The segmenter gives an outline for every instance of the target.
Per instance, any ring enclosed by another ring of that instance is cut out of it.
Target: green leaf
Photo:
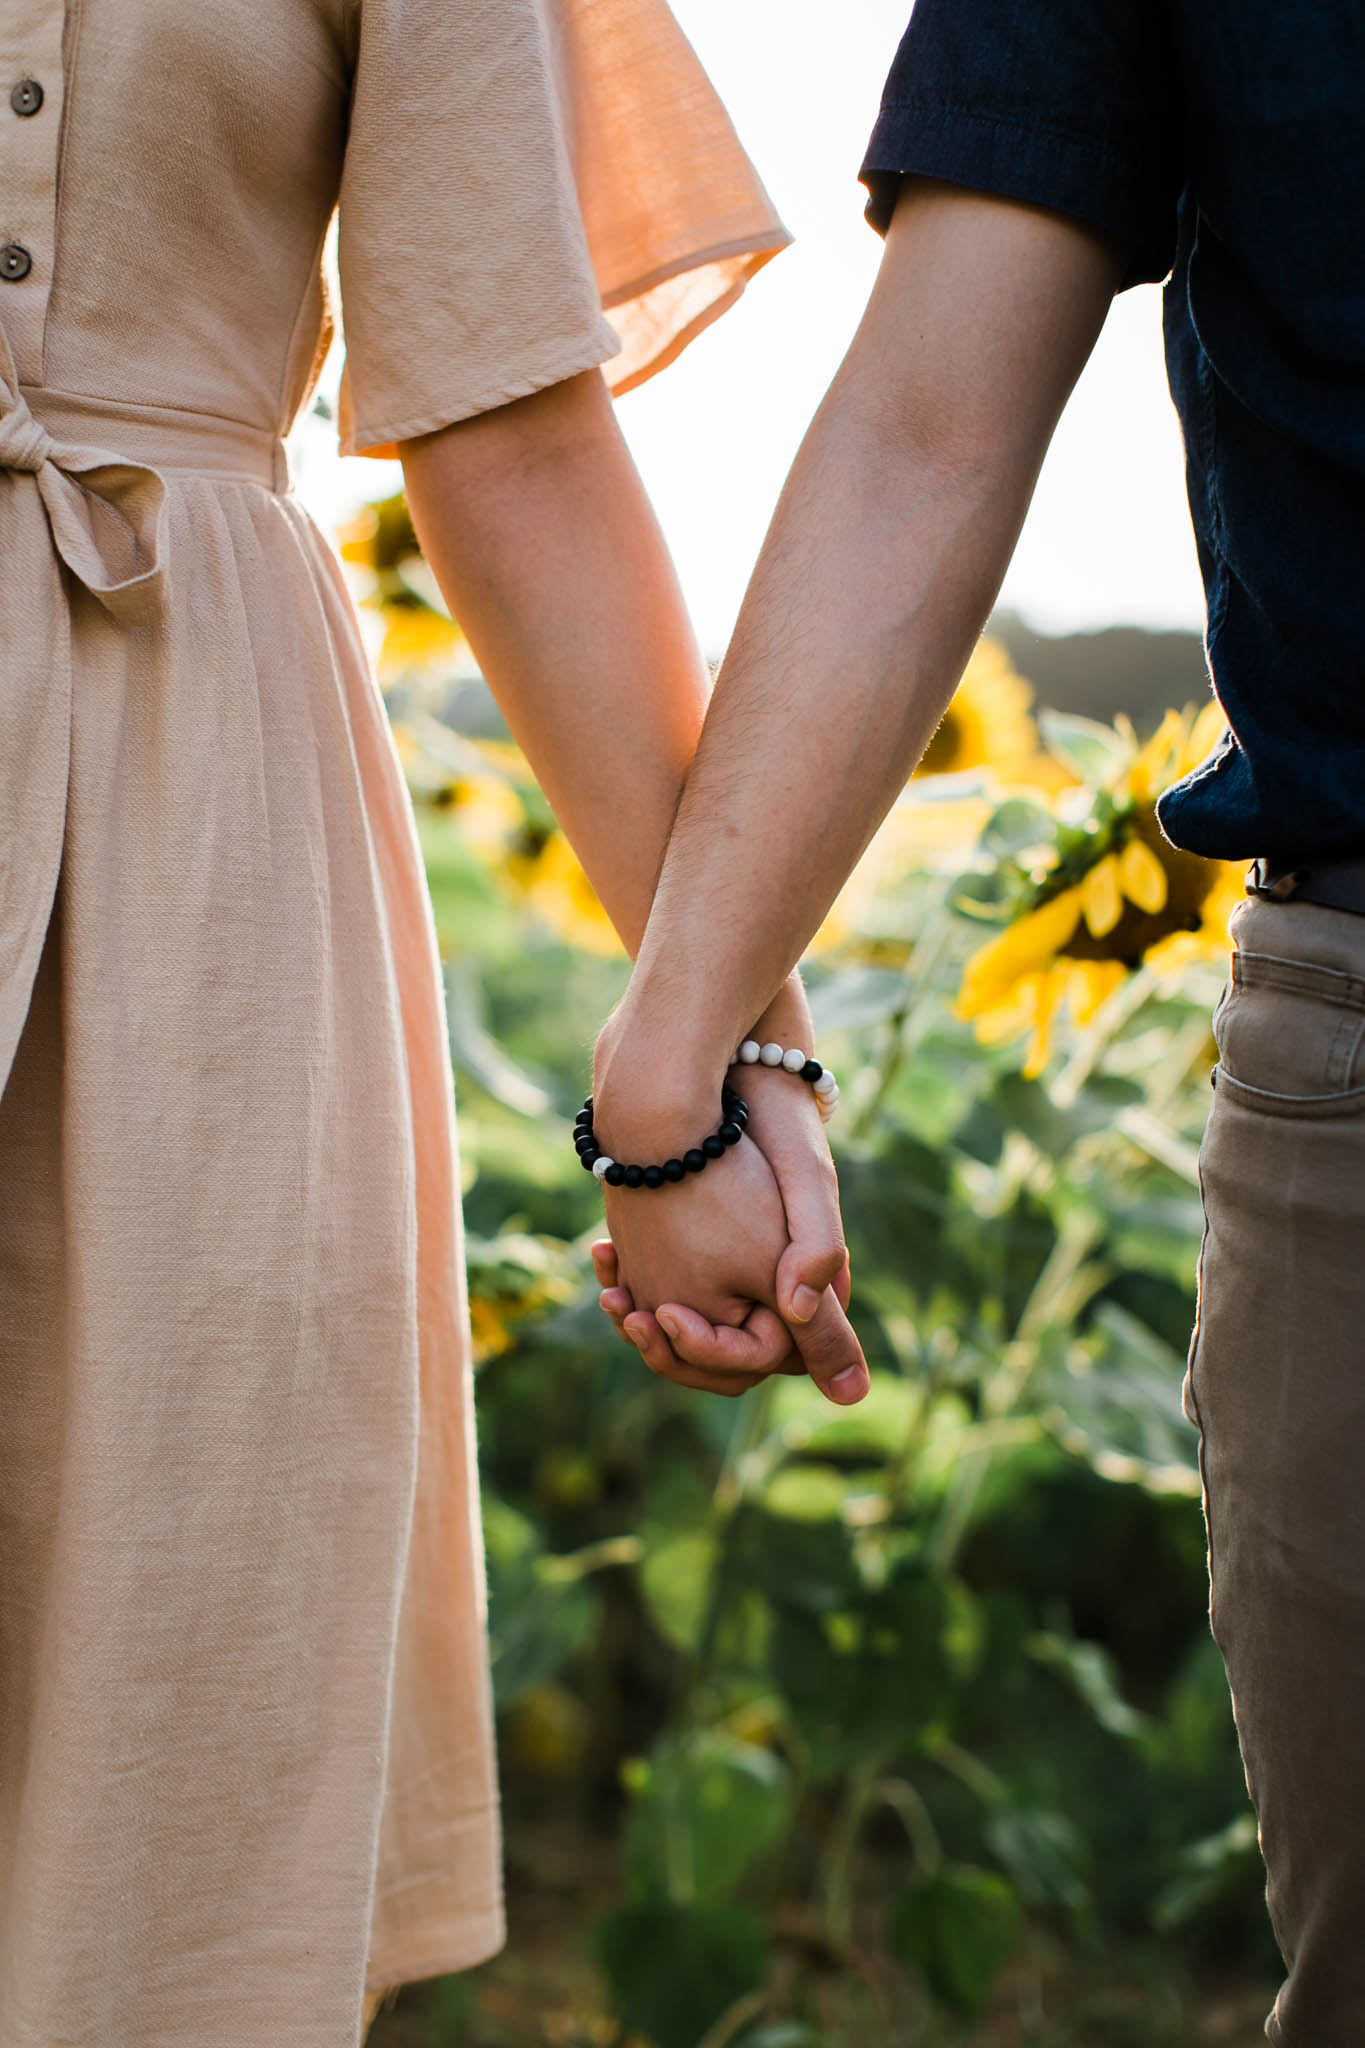
[[[988,822],[982,835],[982,847],[997,858],[1014,856],[1038,846],[1052,846],[1056,835],[1056,819],[1046,807],[1030,799],[1016,797],[1008,799],[998,807]]]
[[[1235,1818],[1215,1834],[1189,1845],[1180,1855],[1176,1872],[1162,1889],[1153,1906],[1152,1920],[1158,1931],[1169,1933],[1189,1923],[1221,1894],[1244,1882],[1250,1873],[1260,1890],[1261,1863],[1255,1815],[1249,1812]]]
[[[551,1108],[547,1092],[509,1058],[484,1026],[480,981],[469,962],[448,961],[445,972],[449,1034],[453,1061],[489,1095],[527,1117],[542,1116]]]
[[[1022,1932],[1023,1916],[1019,1901],[1008,1883],[998,1874],[966,1865],[954,1865],[916,1883],[902,1893],[891,1914],[887,1935],[893,1952],[916,1969],[933,1997],[951,2012],[969,2018],[979,2015],[988,2001],[998,1973],[1014,1949]]]
[[[735,2048],[822,2048],[824,2037],[801,2021],[778,2021],[763,2024],[752,2030],[746,2030],[735,2044]]]
[[[789,1520],[812,1523],[838,1520],[849,1485],[846,1475],[831,1466],[802,1462],[788,1464],[777,1471],[765,1486],[762,1497],[763,1505],[769,1513]]]
[[[851,1030],[885,1020],[910,1000],[911,986],[903,972],[877,967],[858,967],[836,974],[810,994],[810,1008],[817,1040],[830,1032]]]
[[[709,2028],[742,1997],[762,1983],[767,1967],[767,1949],[754,1916],[733,1905],[680,1907],[655,1903],[630,1906],[608,1917],[597,1929],[596,1949],[623,2027],[644,2036],[656,2048],[696,2048]]]
[[[781,1378],[774,1397],[773,1418],[780,1428],[784,1443],[791,1449],[822,1456],[888,1458],[901,1454],[924,1400],[921,1388],[908,1379],[886,1374],[874,1377],[863,1401],[850,1408],[836,1409],[804,1379]]]
[[[1047,750],[1082,781],[1094,787],[1102,784],[1121,767],[1124,756],[1124,743],[1120,735],[1111,727],[1077,715],[1058,712],[1044,708],[1038,714],[1039,729]]]
[[[665,1738],[632,1776],[636,1802],[626,1828],[624,1850],[627,1885],[638,1899],[669,1899],[678,1906],[729,1896],[755,1859],[778,1838],[787,1823],[791,1793],[789,1772],[782,1759],[766,1749],[715,1730]]]
[[[1131,1740],[1141,1737],[1148,1725],[1147,1717],[1137,1711],[1121,1696],[1113,1660],[1100,1645],[1050,1631],[1039,1632],[1029,1641],[1029,1652],[1042,1664],[1052,1667],[1064,1676],[1091,1711],[1101,1728],[1122,1739]]]
[[[992,1092],[994,1103],[1007,1125],[1022,1132],[1046,1156],[1057,1161],[1066,1157],[1081,1138],[1112,1127],[1119,1110],[1141,1099],[1143,1090],[1135,1080],[1109,1075],[1093,1077],[1075,1103],[1063,1109],[1057,1105],[1042,1084],[1013,1071],[999,1075]]]
[[[708,1603],[709,1586],[717,1549],[715,1534],[705,1530],[687,1531],[648,1545],[640,1577],[652,1615],[664,1635],[682,1649],[693,1650],[697,1646]]]
[[[1087,1876],[1085,1846],[1073,1824],[1061,1813],[1036,1808],[1002,1807],[989,1815],[986,1825],[987,1842],[1025,1899],[1042,1905],[1062,1905],[1078,1915],[1090,1905],[1091,1894]]]

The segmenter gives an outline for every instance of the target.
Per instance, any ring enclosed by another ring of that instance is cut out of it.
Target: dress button
[[[43,104],[44,94],[41,84],[32,78],[25,78],[16,83],[11,90],[10,103],[15,114],[24,117],[36,114]]]
[[[20,281],[28,275],[32,266],[31,254],[22,244],[9,243],[0,247],[0,279],[7,281]]]

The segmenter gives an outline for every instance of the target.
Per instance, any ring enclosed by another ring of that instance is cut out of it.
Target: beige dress
[[[437,959],[409,803],[336,560],[291,493],[281,438],[310,392],[327,326],[319,255],[336,206],[348,345],[342,445],[373,452],[613,358],[619,387],[661,365],[785,238],[694,58],[658,0],[0,0],[0,2048],[351,2048],[369,1988],[475,1963],[503,1939],[450,1076]]]

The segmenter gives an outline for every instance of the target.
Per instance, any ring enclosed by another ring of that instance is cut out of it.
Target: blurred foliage
[[[1214,737],[1209,717],[1172,716],[1143,750],[1128,729],[1039,715],[999,649],[983,643],[932,748],[823,928],[807,966],[820,1049],[847,1079],[834,1137],[872,1394],[847,1412],[786,1377],[731,1405],[656,1382],[600,1318],[585,1254],[600,1207],[566,1140],[598,1022],[624,983],[624,964],[588,885],[478,685],[459,681],[459,636],[431,591],[401,504],[391,500],[351,528],[343,549],[375,627],[390,712],[416,804],[444,957],[461,1119],[493,1645],[512,1897],[511,1947],[483,1970],[408,1991],[375,2024],[373,2047],[896,2048],[900,2044],[1253,2042],[1273,1964],[1256,1849],[1220,1662],[1209,1636],[1196,1448],[1180,1404],[1200,1215],[1196,1175],[1229,874],[1171,851],[1152,821],[1156,789]]]

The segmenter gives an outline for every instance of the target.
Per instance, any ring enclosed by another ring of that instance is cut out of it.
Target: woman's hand
[[[672,1355],[666,1342],[658,1345],[658,1325],[648,1316],[649,1343],[637,1345],[647,1365],[682,1384],[724,1394],[740,1394],[774,1370],[803,1370],[774,1304],[774,1272],[787,1243],[785,1216],[776,1182],[758,1147],[746,1138],[700,1175],[658,1191],[604,1188],[616,1273],[628,1275],[630,1305],[646,1313],[679,1300],[719,1338],[695,1361]],[[636,1342],[637,1323],[628,1328],[617,1322],[628,1341]]]
[[[740,1083],[750,1107],[749,1134],[740,1146],[695,1179],[648,1196],[637,1191],[606,1190],[612,1242],[593,1247],[605,1311],[653,1370],[680,1383],[730,1393],[743,1391],[771,1371],[808,1372],[832,1399],[844,1405],[862,1398],[868,1383],[865,1361],[846,1316],[849,1286],[835,1175],[813,1093],[779,1069],[749,1068]],[[788,1042],[810,1044],[809,1023],[794,1019]],[[609,1059],[599,1062],[599,1082],[612,1072]],[[767,1174],[755,1176],[756,1152]],[[614,1092],[606,1080],[606,1115]]]

